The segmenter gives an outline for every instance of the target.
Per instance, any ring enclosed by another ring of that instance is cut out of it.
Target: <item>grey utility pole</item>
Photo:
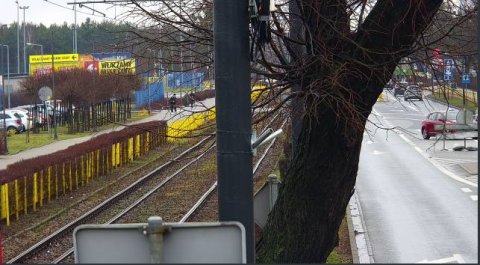
[[[20,74],[20,40],[19,36],[20,34],[20,30],[19,9],[19,3],[20,2],[16,1],[17,7],[17,74]]]
[[[9,51],[9,46],[7,45],[1,45],[7,48],[7,79],[8,83],[7,87],[9,87],[11,85],[10,80],[10,69],[9,62],[10,58]],[[10,87],[7,91],[8,96],[8,107],[10,110],[11,106],[10,97],[11,91]]]
[[[76,4],[76,0],[74,2],[74,7],[73,5],[74,11],[74,23],[73,40],[73,53],[75,54],[79,53],[76,51],[78,50],[77,45],[77,17]]]
[[[23,18],[24,30],[23,34],[24,42],[23,48],[24,52],[23,54],[24,64],[24,71],[25,75],[27,73],[26,70],[26,29],[25,14],[25,10],[29,8],[29,6],[24,6],[19,8],[23,10]]]
[[[54,57],[54,50],[53,33],[53,29],[52,31],[51,43],[52,63],[52,93],[54,105],[53,110],[53,118],[54,136],[54,140],[59,140],[57,132],[57,126],[56,115],[57,107],[55,89],[55,76]],[[43,54],[42,56],[42,65],[43,63]]]
[[[242,223],[246,231],[247,263],[253,263],[255,255],[254,240],[252,155],[251,140],[251,118],[249,40],[249,14],[248,10],[249,0],[214,0],[214,32],[215,64],[217,145],[218,187],[219,221],[238,221]]]
[[[5,108],[5,95],[4,91],[5,91],[4,81],[4,77],[5,73],[3,61],[4,61],[3,44],[1,47],[1,64],[2,86],[2,99],[3,119],[3,128],[4,154],[8,154],[7,137],[7,133],[6,122],[5,117],[6,119]],[[4,29],[8,26],[6,25],[0,25],[2,34],[2,42],[5,41],[4,36]]]

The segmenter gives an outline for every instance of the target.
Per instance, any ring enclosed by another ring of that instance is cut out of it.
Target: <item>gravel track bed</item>
[[[192,155],[189,155],[175,164],[170,166],[150,180],[144,183],[141,188],[133,192],[112,205],[106,210],[102,212],[90,220],[85,223],[105,223],[117,214],[130,205],[139,198],[144,195],[145,192],[148,191],[161,182],[173,173],[189,162]],[[73,239],[71,233],[68,233],[56,240],[46,249],[35,255],[32,259],[24,261],[26,263],[50,263],[55,259],[73,246]],[[204,152],[210,145],[208,143],[193,152],[193,154],[199,154]],[[102,196],[103,200],[108,198],[111,196]],[[101,195],[97,193],[97,195]]]
[[[254,193],[258,191],[267,180],[269,175],[277,168],[277,164],[279,159],[281,155],[282,146],[280,141],[277,141],[272,147],[257,171],[254,177]],[[218,221],[218,193],[216,188],[212,193],[194,214],[193,213],[189,221],[190,222],[214,222]],[[259,148],[258,152],[258,156],[253,158],[253,166],[258,161],[262,154],[265,150],[267,146],[266,145]],[[207,189],[213,185],[214,181],[207,187]],[[216,159],[215,164],[216,166]]]
[[[169,161],[194,144],[192,139],[191,143],[184,145],[166,145],[131,163],[122,168],[117,169],[113,174],[96,178],[88,185],[58,198],[52,204],[46,204],[34,213],[29,212],[29,214],[21,216],[20,221],[14,221],[10,227],[2,227],[4,258],[7,261],[17,255],[22,251],[80,216],[114,194],[128,186],[139,178],[165,162]],[[195,143],[199,140],[195,138]]]

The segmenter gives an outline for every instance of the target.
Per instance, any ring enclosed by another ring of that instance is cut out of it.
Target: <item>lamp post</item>
[[[17,74],[20,74],[20,43],[19,39],[20,31],[20,27],[19,22],[20,24],[19,17],[19,3],[20,2],[16,1],[17,7]]]
[[[54,136],[54,140],[59,140],[57,132],[56,109],[57,107],[56,101],[55,86],[55,77],[54,58],[54,53],[53,34],[53,29],[52,31],[51,45],[52,61],[52,94],[54,103],[53,112],[53,118]],[[42,49],[42,68],[43,66],[43,47]]]
[[[7,49],[7,75],[8,85],[10,85],[10,76],[9,59],[10,58],[9,51],[9,47],[8,45],[2,45],[2,47],[5,46]],[[8,90],[8,108],[11,108],[10,99],[10,90]],[[2,53],[3,55],[3,50]]]
[[[31,46],[40,46],[41,52],[41,73],[43,73],[44,69],[44,62],[43,49],[43,45],[31,43],[25,43],[26,45]],[[49,138],[50,136],[50,129],[48,121],[48,113],[46,104],[44,101],[44,107],[45,111],[44,113],[44,117],[47,121],[47,127]],[[52,72],[54,72],[54,68],[52,68]],[[52,62],[53,60],[53,53],[52,55]]]
[[[40,46],[41,50],[41,57],[42,71],[44,71],[44,65],[43,61],[44,63],[43,49],[43,45],[31,43],[26,43],[27,46]],[[52,61],[53,59],[53,53],[52,55]]]
[[[1,62],[2,82],[2,99],[3,119],[3,129],[4,133],[3,135],[4,145],[4,149],[5,153],[3,154],[8,154],[7,137],[7,133],[6,122],[5,117],[6,119],[5,109],[4,90],[5,92],[4,85],[4,67],[3,63],[4,59],[3,48],[3,44],[1,47]],[[8,26],[6,25],[1,25],[2,37],[2,41],[4,41],[4,29]]]
[[[95,51],[95,45],[96,41],[93,41],[93,51],[92,55],[93,61],[93,70],[92,74],[93,86],[93,98],[94,96],[92,107],[92,112],[93,126],[92,130],[95,132],[98,132],[99,130],[97,124],[97,118],[95,105],[96,103],[96,96],[95,85],[96,87],[95,78],[96,74],[95,59],[95,55],[94,57]],[[99,36],[94,36],[95,38]]]
[[[25,10],[29,8],[29,6],[24,6],[22,7],[18,7],[23,10],[23,15],[24,23],[23,21],[24,27],[23,37],[24,39],[24,52],[23,56],[24,62],[24,73],[26,73],[26,31],[25,14]]]

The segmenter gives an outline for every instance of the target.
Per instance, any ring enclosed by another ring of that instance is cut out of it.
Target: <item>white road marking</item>
[[[409,105],[405,106],[413,110],[418,112],[419,110],[415,107]]]
[[[449,177],[458,181],[474,187],[478,188],[478,184],[471,182],[460,177],[459,177],[446,169],[442,166],[436,161],[427,156],[419,147],[414,149],[418,152],[431,163],[439,170],[443,173]],[[416,147],[416,145],[406,137],[403,135],[399,135],[402,139],[412,146]]]
[[[373,142],[369,140],[367,142],[368,144],[372,144]]]
[[[383,154],[384,153],[376,150],[374,150],[372,154],[377,155]]]
[[[404,110],[391,110],[391,111],[404,112]]]
[[[469,188],[461,188],[462,191],[466,193],[470,193],[473,191]]]
[[[417,146],[415,146],[414,149],[418,151],[417,152],[423,153],[422,152],[422,150]],[[403,136],[403,135],[402,134],[402,136]]]
[[[476,195],[471,195],[470,198],[474,201],[478,201],[478,196]]]
[[[455,254],[451,257],[450,257],[434,260],[429,261],[427,260],[426,259],[419,262],[416,263],[445,263],[454,262],[461,263],[465,263],[465,262],[461,256],[462,255],[456,254]]]

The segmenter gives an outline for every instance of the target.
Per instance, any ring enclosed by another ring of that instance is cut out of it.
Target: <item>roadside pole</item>
[[[219,221],[239,221],[244,225],[246,234],[247,263],[253,263],[255,255],[254,241],[252,160],[251,135],[250,71],[249,50],[249,18],[248,8],[249,0],[214,0],[214,30],[215,64],[216,106],[218,185]]]
[[[57,110],[56,98],[55,89],[55,77],[54,58],[54,53],[53,34],[53,30],[52,33],[52,40],[51,44],[52,52],[52,94],[54,103],[53,114],[53,118],[54,136],[54,140],[59,140],[57,132],[56,112]],[[43,55],[42,57],[42,64],[43,62]]]

